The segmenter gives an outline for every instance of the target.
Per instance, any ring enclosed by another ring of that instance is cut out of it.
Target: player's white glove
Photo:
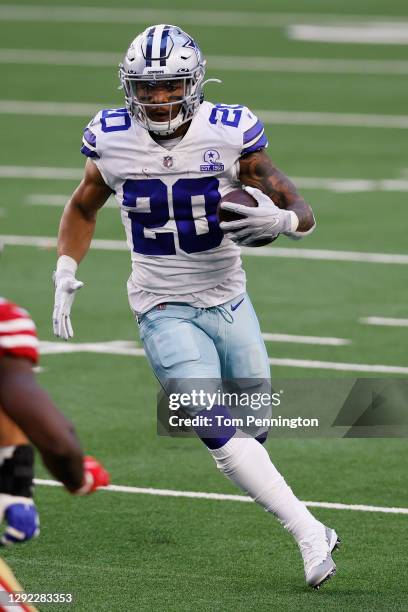
[[[244,215],[244,219],[233,221],[225,221],[220,224],[221,229],[233,241],[242,246],[249,245],[255,240],[264,239],[268,239],[272,240],[282,233],[291,232],[295,232],[299,224],[299,220],[296,214],[292,211],[287,211],[276,206],[270,198],[259,189],[248,186],[243,186],[244,189],[259,202],[257,207],[250,207],[229,202],[224,202],[220,205],[223,209]]]
[[[74,334],[70,318],[71,309],[75,296],[76,291],[82,287],[84,283],[75,278],[75,274],[78,266],[75,260],[68,256],[63,255],[58,259],[56,271],[52,274],[55,288],[55,300],[53,314],[53,330],[55,335],[66,340],[73,337]]]

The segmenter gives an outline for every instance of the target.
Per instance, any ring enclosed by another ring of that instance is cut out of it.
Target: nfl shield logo
[[[165,156],[163,159],[163,164],[165,168],[171,168],[173,165],[173,158],[170,156]]]

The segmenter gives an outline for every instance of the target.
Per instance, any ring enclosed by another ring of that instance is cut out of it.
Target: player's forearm
[[[315,223],[313,212],[310,206],[299,196],[296,200],[286,205],[286,210],[293,211],[297,216],[299,220],[299,224],[297,230],[299,232],[306,232],[310,230],[314,227]]]
[[[42,451],[41,455],[44,464],[52,475],[59,481],[70,491],[76,491],[83,485],[83,462],[82,455],[73,456],[71,452],[69,455],[62,455],[48,454]]]
[[[1,403],[8,416],[14,420],[40,452],[48,470],[69,489],[74,490],[81,486],[83,478],[83,454],[78,440],[72,425],[55,407],[49,396],[42,388],[38,386],[31,372],[17,371],[13,368],[4,369],[0,374],[1,391],[0,396]]]
[[[280,170],[273,163],[263,150],[242,157],[240,161],[240,173],[239,180],[245,185],[257,188],[270,197],[276,206],[283,209],[294,212],[299,220],[297,232],[307,232],[314,227],[315,221],[312,209],[298,192],[293,182]]]
[[[59,256],[64,255],[70,256],[79,264],[86,254],[89,249],[96,225],[96,214],[89,215],[81,208],[80,204],[75,203],[71,200],[67,205],[62,216],[58,235],[57,250]]]
[[[51,473],[71,491],[78,489],[82,485],[83,479],[83,453],[78,439],[75,432],[73,425],[58,412],[49,400],[47,419],[49,423],[41,435],[41,441],[35,436],[36,440],[31,436],[32,442],[39,448],[44,464]],[[53,412],[53,418],[51,415],[51,409]]]

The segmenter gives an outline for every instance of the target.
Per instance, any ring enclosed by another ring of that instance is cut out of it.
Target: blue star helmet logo
[[[198,47],[194,41],[190,36],[188,40],[183,46],[183,47],[188,48],[197,49]]]
[[[219,160],[220,156],[219,152],[216,150],[210,149],[205,152],[204,157],[204,161],[211,164],[216,162]]]

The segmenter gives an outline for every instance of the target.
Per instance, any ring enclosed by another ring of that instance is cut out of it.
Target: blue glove
[[[27,541],[38,536],[40,532],[39,523],[39,516],[35,504],[31,498],[20,497],[0,494],[0,505],[2,506],[3,518],[7,525],[0,539],[0,545],[4,546]]]

